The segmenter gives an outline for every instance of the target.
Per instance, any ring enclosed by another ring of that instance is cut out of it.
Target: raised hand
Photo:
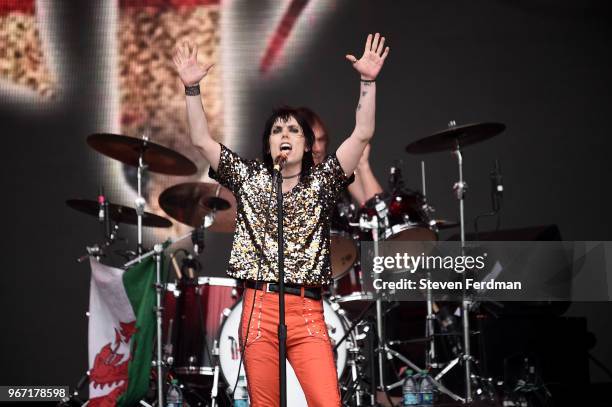
[[[190,86],[198,84],[207,74],[214,64],[213,63],[207,64],[199,64],[197,61],[197,48],[198,47],[186,42],[177,47],[173,60],[180,78],[185,86]]]
[[[381,37],[379,33],[374,34],[376,35],[369,34],[367,38],[363,56],[358,60],[354,55],[346,55],[346,58],[352,63],[354,68],[360,73],[362,79],[369,80],[375,80],[381,69],[389,52],[389,47],[384,48],[385,37]]]

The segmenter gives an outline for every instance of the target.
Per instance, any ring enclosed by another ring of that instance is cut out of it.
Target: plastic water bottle
[[[167,393],[166,402],[166,407],[182,407],[183,401],[183,395],[177,380],[173,379]]]
[[[244,375],[239,375],[238,382],[234,394],[234,402],[233,407],[248,407],[248,392]]]
[[[413,374],[413,370],[406,370],[406,377],[403,384],[402,389],[403,400],[402,403],[403,406],[417,406],[419,403],[419,399],[417,391],[417,384],[415,380],[417,378]]]
[[[420,402],[422,406],[429,406],[433,405],[434,399],[434,386],[430,376],[427,372],[422,372],[419,386],[420,398]]]

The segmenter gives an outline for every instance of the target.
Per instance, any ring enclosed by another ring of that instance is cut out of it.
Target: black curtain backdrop
[[[390,165],[401,159],[407,186],[420,190],[420,159],[427,163],[427,193],[438,217],[457,219],[458,206],[451,189],[458,176],[456,162],[449,152],[415,157],[402,152],[406,144],[445,128],[450,119],[460,124],[482,121],[501,121],[508,126],[503,135],[465,149],[464,174],[469,186],[466,211],[469,232],[475,216],[490,209],[489,173],[496,158],[501,162],[505,186],[502,229],[557,223],[565,240],[610,240],[612,231],[610,186],[612,140],[609,133],[612,77],[610,7],[606,1],[498,0],[428,1],[338,1],[327,20],[313,36],[298,66],[252,82],[248,91],[250,102],[244,116],[249,131],[236,136],[248,140],[238,152],[252,158],[260,152],[259,135],[264,122],[273,107],[284,104],[312,106],[321,115],[329,129],[334,149],[353,129],[359,79],[343,55],[361,52],[366,33],[379,31],[385,35],[392,50],[377,84],[377,127],[371,155],[372,167],[384,186]],[[95,195],[102,178],[97,155],[87,148],[84,138],[99,129],[100,107],[96,95],[108,85],[99,80],[99,61],[105,57],[97,46],[106,33],[95,30],[102,16],[85,3],[57,4],[63,22],[60,34],[71,78],[65,102],[35,110],[16,107],[7,100],[0,100],[3,150],[2,166],[3,248],[0,294],[0,384],[73,385],[87,368],[87,310],[89,287],[89,267],[74,262],[86,245],[98,239],[98,224],[64,206],[64,199]],[[592,353],[608,366],[612,365],[612,333],[609,328],[610,303],[573,304],[567,315],[588,317],[588,326],[598,339]],[[232,236],[207,235],[208,248],[202,257],[208,275],[223,276]],[[609,380],[595,367],[590,368],[593,382]],[[484,221],[481,228],[493,228]]]

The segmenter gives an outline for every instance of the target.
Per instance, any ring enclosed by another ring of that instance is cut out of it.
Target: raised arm
[[[375,81],[389,52],[389,47],[384,47],[385,39],[378,33],[368,35],[363,55],[358,61],[354,55],[345,55],[360,75],[360,96],[356,111],[356,124],[352,133],[340,146],[337,151],[337,157],[345,174],[351,174],[356,168],[363,152],[369,141],[373,136],[375,127],[375,105],[376,85]]]
[[[206,75],[214,64],[199,64],[197,61],[197,47],[184,42],[182,46],[178,46],[175,54],[173,60],[180,78],[186,88],[186,104],[190,135],[193,145],[204,157],[209,162],[212,169],[216,171],[219,163],[220,152],[221,148],[219,143],[212,138],[210,133],[199,90],[199,83]]]
[[[360,206],[364,205],[366,201],[373,197],[375,194],[379,194],[383,192],[382,188],[372,171],[369,162],[369,155],[371,147],[370,144],[367,144],[361,156],[357,167],[355,171],[355,181],[351,184],[348,187],[349,192],[355,201],[357,201]]]

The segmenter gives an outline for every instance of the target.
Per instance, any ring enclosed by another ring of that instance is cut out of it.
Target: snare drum
[[[196,381],[203,376],[209,376],[213,374],[213,352],[224,316],[222,311],[233,306],[239,301],[243,288],[237,286],[237,281],[230,278],[200,277],[196,280],[185,280],[175,284],[168,284],[164,298],[163,341],[166,356],[170,356],[173,370],[187,381]]]

